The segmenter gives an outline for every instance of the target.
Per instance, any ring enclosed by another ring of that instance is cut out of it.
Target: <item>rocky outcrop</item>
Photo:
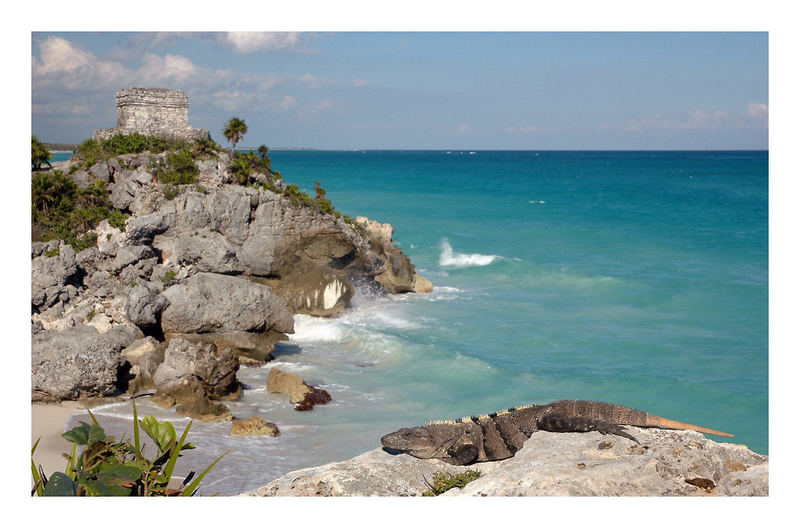
[[[697,432],[631,428],[639,444],[620,437],[604,436],[599,433],[562,433],[536,432],[511,459],[475,464],[467,467],[450,465],[437,460],[420,460],[404,454],[391,454],[379,448],[348,460],[292,472],[262,487],[244,494],[256,496],[421,496],[428,488],[425,481],[432,482],[434,472],[460,473],[469,470],[480,470],[481,476],[461,489],[448,490],[444,495],[498,496],[768,496],[768,459],[740,445],[714,442]]]
[[[368,233],[370,246],[374,251],[383,256],[384,264],[382,272],[375,276],[375,280],[381,284],[391,293],[406,293],[410,292],[425,293],[432,291],[433,286],[430,281],[418,275],[415,268],[406,255],[394,245],[392,238],[394,229],[391,224],[382,224],[364,217],[357,217],[356,222]]]
[[[69,302],[77,293],[76,283],[79,283],[79,269],[76,259],[76,254],[72,247],[54,241],[49,243],[35,243],[32,247],[31,304],[36,309],[41,310],[49,308],[60,302],[62,303]]]
[[[143,390],[154,388],[155,384],[153,377],[158,367],[164,360],[165,346],[149,336],[135,341],[122,350],[121,354],[129,366],[128,374],[121,380],[128,383],[124,390],[129,394],[135,394]]]
[[[90,167],[62,167],[82,188],[98,180],[107,181],[112,204],[130,215],[122,230],[103,220],[94,231],[98,245],[77,253],[69,246],[56,241],[32,244],[31,289],[33,350],[32,379],[35,393],[54,398],[75,398],[85,395],[107,395],[119,390],[131,393],[155,387],[162,405],[176,405],[179,412],[215,419],[231,416],[217,399],[237,396],[229,389],[217,391],[209,387],[206,376],[196,371],[198,358],[184,360],[182,371],[175,365],[178,345],[216,351],[214,361],[235,374],[228,361],[260,364],[270,359],[273,346],[293,331],[293,313],[330,317],[340,315],[349,305],[358,285],[376,291],[396,293],[426,290],[426,281],[417,275],[413,265],[391,241],[392,227],[362,218],[357,224],[281,192],[283,182],[265,174],[257,177],[267,186],[249,187],[234,185],[227,152],[197,162],[199,184],[177,186],[178,195],[169,200],[151,168],[163,164],[167,154],[144,153],[118,156]],[[301,411],[331,399],[327,392],[308,386],[297,407]],[[71,341],[62,351],[51,343]],[[55,374],[59,360],[70,367]]]
[[[272,368],[267,379],[267,391],[274,393],[285,394],[289,396],[290,403],[297,404],[294,410],[303,411],[307,411],[312,409],[314,405],[328,403],[331,399],[330,394],[323,390],[307,384],[301,377],[295,374],[282,371],[276,368]]]
[[[285,301],[273,293],[269,287],[255,283],[243,278],[207,273],[200,273],[165,290],[163,294],[169,304],[162,314],[161,323],[164,333],[200,333],[230,331],[265,332],[271,330],[286,333],[293,333],[293,318]]]
[[[110,395],[115,392],[124,360],[121,350],[136,340],[143,337],[140,331],[134,327],[119,325],[102,334],[90,326],[78,326],[61,331],[43,330],[32,335],[32,375],[31,382],[34,400],[41,399],[76,399],[83,397]]]
[[[268,422],[259,416],[254,416],[247,419],[238,419],[233,421],[231,426],[230,435],[239,436],[249,436],[253,435],[268,436],[278,436],[279,432],[278,428],[274,423]]]
[[[165,407],[170,407],[174,404],[178,404],[177,413],[209,421],[230,420],[230,413],[224,405],[210,400],[219,399],[238,399],[242,389],[236,377],[236,372],[239,367],[238,357],[229,349],[218,350],[214,343],[193,342],[180,338],[172,338],[165,351],[163,362],[158,366],[153,375],[153,381],[158,390],[154,398],[155,402]]]

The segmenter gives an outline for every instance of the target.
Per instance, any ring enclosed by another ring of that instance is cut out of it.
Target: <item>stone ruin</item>
[[[117,127],[110,129],[99,129],[94,131],[92,139],[99,140],[108,139],[117,134],[129,135],[135,133],[152,136],[190,140],[210,138],[209,130],[190,127],[188,121],[188,109],[189,103],[187,95],[179,90],[170,90],[162,88],[130,88],[117,91],[115,98],[117,113]]]

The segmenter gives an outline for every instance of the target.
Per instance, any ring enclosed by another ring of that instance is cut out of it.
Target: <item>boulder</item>
[[[194,342],[181,338],[172,338],[169,343],[164,353],[164,360],[157,368],[153,376],[153,381],[160,391],[168,388],[173,385],[182,384],[187,379],[197,380],[201,384],[204,394],[212,398],[237,398],[241,391],[241,386],[236,378],[236,373],[239,367],[238,357],[229,349],[219,349],[212,343]]]
[[[174,205],[171,202],[159,208],[158,212],[142,216],[137,216],[127,221],[125,235],[129,244],[134,245],[148,245],[152,243],[155,236],[166,231],[175,219]]]
[[[31,376],[31,384],[35,400],[41,396],[72,400],[86,396],[102,396],[112,394],[116,389],[119,371],[125,361],[120,351],[138,338],[144,337],[138,329],[123,325],[117,325],[102,334],[91,326],[78,326],[65,329],[61,331],[42,330],[32,335]]]
[[[58,302],[60,294],[65,293],[66,284],[78,281],[79,271],[75,252],[71,246],[63,244],[57,247],[59,254],[52,256],[47,256],[47,251],[36,257],[31,262],[31,302],[34,307],[41,308],[47,308]]]
[[[128,266],[133,265],[141,260],[150,258],[154,256],[154,253],[152,248],[146,245],[131,245],[122,247],[117,250],[116,255],[111,265],[111,270],[117,272]]]
[[[536,432],[513,457],[499,461],[479,463],[467,467],[450,465],[435,459],[423,460],[381,449],[374,449],[349,460],[292,472],[260,488],[246,493],[255,496],[315,496],[372,496],[422,495],[428,488],[425,481],[432,482],[435,471],[456,474],[469,470],[480,470],[481,476],[460,489],[455,487],[443,494],[460,496],[768,496],[768,457],[752,452],[743,445],[715,442],[694,431],[677,431],[629,427],[630,433],[639,440],[639,444],[617,436],[604,436],[597,432],[569,433]]]
[[[289,395],[290,403],[297,404],[294,410],[303,411],[307,411],[312,409],[315,404],[324,404],[331,400],[330,395],[325,391],[309,385],[299,376],[295,374],[282,371],[276,368],[272,368],[267,379],[267,390],[270,392]]]
[[[110,172],[108,164],[105,160],[100,162],[96,163],[88,170],[91,179],[104,181],[107,184],[110,180]]]
[[[162,238],[159,242],[159,247],[164,248],[168,241],[172,242],[172,247],[166,251],[172,255],[171,261],[180,266],[191,266],[199,272],[209,272],[226,274],[243,272],[244,268],[236,256],[236,248],[219,232],[203,228],[202,230],[184,234],[174,238]]]
[[[272,330],[271,331],[255,333],[242,331],[218,332],[199,334],[168,334],[166,338],[171,339],[177,337],[187,339],[194,342],[202,342],[213,343],[219,349],[228,348],[239,357],[240,364],[260,364],[272,360],[271,352],[277,342],[289,339],[285,334]]]
[[[273,423],[265,421],[264,419],[258,416],[254,416],[247,419],[237,419],[232,422],[231,426],[230,435],[237,435],[244,436],[254,435],[275,436],[279,435],[278,427]]]
[[[169,304],[162,314],[161,325],[165,333],[200,333],[234,331],[263,332],[273,330],[284,333],[293,333],[293,317],[285,301],[273,293],[269,287],[242,278],[208,273],[200,273],[179,284],[174,285],[165,290],[163,294],[168,300]]]
[[[283,371],[276,368],[272,368],[269,373],[266,387],[269,392],[288,395],[291,403],[298,403],[304,399],[306,395],[311,392],[310,388],[301,377],[295,374]]]
[[[220,402],[212,401],[206,393],[202,384],[195,378],[187,377],[180,382],[159,389],[151,401],[163,408],[168,409],[175,405],[175,412],[181,415],[207,422],[220,422],[231,421],[233,418],[228,408]]]
[[[165,353],[165,345],[161,343],[149,336],[142,339],[136,340],[120,352],[130,366],[127,378],[127,393],[134,394],[142,390],[153,388],[155,387],[153,377],[158,366],[163,362]]]
[[[158,322],[161,312],[166,308],[168,301],[161,293],[163,286],[155,282],[142,280],[135,282],[134,286],[127,287],[112,302],[112,309],[117,310],[124,319],[139,327],[144,328],[154,325]]]

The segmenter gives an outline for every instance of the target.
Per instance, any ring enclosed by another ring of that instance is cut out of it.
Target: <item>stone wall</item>
[[[208,130],[193,128],[188,124],[188,109],[189,103],[187,95],[183,91],[160,88],[132,88],[121,90],[116,93],[117,123],[117,128],[94,130],[93,139],[107,139],[116,134],[126,134],[138,133],[151,136],[168,137],[191,140],[210,137]]]

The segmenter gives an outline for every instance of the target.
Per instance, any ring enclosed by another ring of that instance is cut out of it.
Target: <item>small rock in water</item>
[[[255,416],[245,419],[235,419],[231,426],[230,435],[254,435],[277,436],[280,434],[278,428],[274,423],[268,422],[259,416]]]

